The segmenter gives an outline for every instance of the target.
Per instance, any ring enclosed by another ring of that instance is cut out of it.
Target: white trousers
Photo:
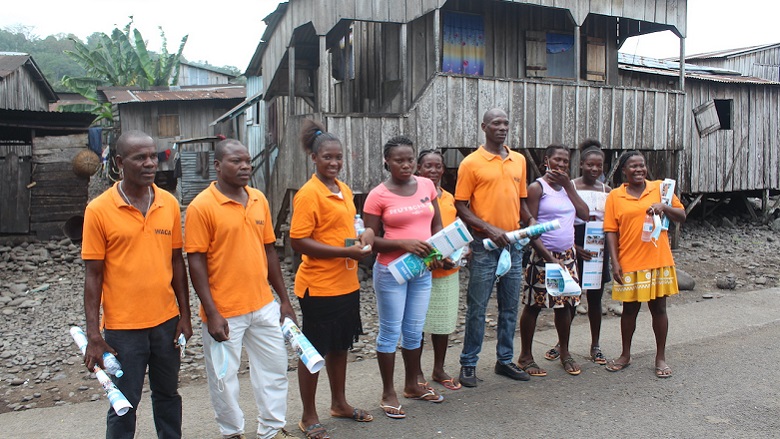
[[[202,324],[204,352],[210,395],[217,423],[223,436],[244,433],[244,415],[239,405],[239,390],[238,369],[240,362],[242,345],[246,350],[249,360],[251,381],[258,411],[258,438],[268,439],[274,436],[286,423],[288,381],[287,376],[287,353],[279,322],[280,308],[278,302],[274,301],[259,310],[227,319],[229,326],[229,340],[223,342],[227,353],[228,361],[227,374],[219,384],[212,362],[211,349],[217,342],[209,335],[207,323]]]

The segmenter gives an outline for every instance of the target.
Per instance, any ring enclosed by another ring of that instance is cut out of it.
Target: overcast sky
[[[262,19],[274,10],[279,3],[275,0],[235,0],[213,4],[167,0],[68,0],[35,0],[30,2],[11,0],[5,0],[0,17],[0,29],[19,24],[33,27],[33,33],[41,37],[61,33],[78,35],[83,40],[93,32],[110,33],[114,27],[124,27],[130,15],[134,15],[134,24],[149,42],[150,49],[157,51],[160,47],[158,26],[162,26],[168,40],[168,51],[175,51],[183,35],[190,35],[183,54],[189,61],[205,61],[216,66],[232,65],[243,71],[248,65],[265,28]],[[688,0],[688,33],[686,41],[686,53],[690,54],[755,45],[780,42],[780,27],[778,23],[780,3],[773,0]],[[633,54],[657,57],[675,57],[679,51],[679,40],[670,31],[629,40],[621,50]]]

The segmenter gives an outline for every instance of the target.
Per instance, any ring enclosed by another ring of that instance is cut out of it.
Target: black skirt
[[[303,315],[303,323],[302,332],[324,358],[330,351],[342,351],[351,349],[353,345],[363,333],[362,323],[360,315],[360,295],[358,290],[345,295],[333,296],[310,296],[308,288],[303,298],[299,298],[300,307]]]

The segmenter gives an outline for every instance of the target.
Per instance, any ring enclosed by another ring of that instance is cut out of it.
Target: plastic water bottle
[[[114,355],[109,352],[104,352],[103,357],[103,363],[105,367],[106,372],[119,378],[123,375],[120,363]]]
[[[124,373],[121,369],[121,365],[114,355],[109,352],[104,352],[103,357],[103,362],[105,367],[104,371],[117,377],[121,377]],[[88,341],[85,333],[79,326],[70,327],[70,332],[75,342],[83,355],[85,354]]]
[[[641,237],[641,241],[646,242],[650,242],[652,233],[654,226],[653,218],[651,215],[647,214],[643,223]]]
[[[365,226],[360,214],[356,214],[354,220],[354,227],[356,232],[356,236],[359,238],[361,234],[365,231]]]

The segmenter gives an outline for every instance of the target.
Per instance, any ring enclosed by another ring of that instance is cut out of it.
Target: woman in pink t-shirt
[[[393,385],[395,354],[400,338],[406,373],[403,394],[407,398],[436,402],[442,402],[444,398],[419,378],[422,374],[420,364],[422,332],[431,291],[431,276],[430,271],[399,285],[388,269],[388,263],[408,252],[426,258],[434,249],[426,240],[441,229],[441,220],[436,199],[437,191],[430,179],[414,177],[416,166],[415,155],[411,139],[400,136],[391,138],[384,146],[385,169],[390,171],[390,177],[370,192],[364,206],[365,226],[377,231],[383,229],[383,234],[377,233],[373,247],[378,253],[377,260],[373,268],[373,280],[379,320],[379,332],[377,338],[377,357],[383,388],[380,406],[388,417],[398,419],[406,417]],[[441,261],[436,261],[434,268],[441,266]]]

